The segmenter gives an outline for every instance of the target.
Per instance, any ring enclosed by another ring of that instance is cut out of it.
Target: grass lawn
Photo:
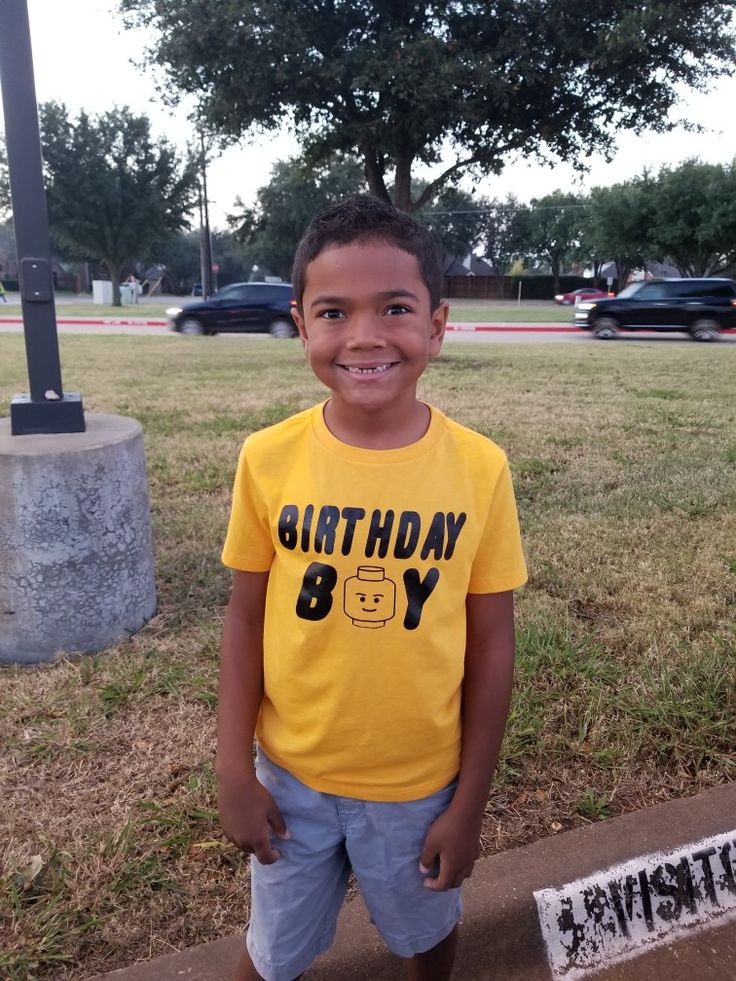
[[[487,323],[499,321],[520,322],[558,322],[571,323],[573,319],[573,308],[560,306],[551,301],[531,301],[518,304],[514,301],[450,301],[450,320],[475,321],[479,323]],[[189,297],[180,297],[172,299],[144,301],[136,305],[117,307],[70,301],[58,302],[56,306],[56,314],[59,319],[71,317],[109,317],[121,319],[146,318],[161,318],[166,316],[166,309],[172,306],[184,306],[197,301]],[[21,304],[9,302],[0,306],[0,316],[21,316]]]
[[[166,316],[165,310],[174,305],[185,305],[177,299],[176,303],[169,301],[154,300],[137,304],[117,307],[110,305],[95,304],[91,302],[67,300],[56,303],[56,314],[58,320],[70,317],[110,317],[123,319],[136,318],[160,318]],[[0,305],[0,316],[21,316],[21,303],[9,302],[5,305]],[[181,298],[186,302],[192,302],[190,298]]]
[[[725,345],[616,344],[519,346],[449,342],[424,379],[422,395],[505,447],[512,462],[531,579],[518,596],[518,670],[513,707],[500,770],[488,804],[483,844],[486,854],[734,779],[733,735],[736,725],[736,410],[732,393],[736,351]],[[84,977],[238,931],[248,915],[247,863],[217,828],[213,772],[215,694],[218,641],[230,577],[219,561],[237,452],[244,436],[320,399],[323,390],[309,374],[296,344],[228,337],[222,339],[61,336],[66,387],[83,392],[87,410],[136,416],[145,429],[157,557],[159,613],[139,635],[94,657],[61,660],[52,666],[0,670],[3,695],[0,712],[0,976],[19,981]],[[0,416],[26,377],[22,337],[0,335]]]
[[[450,322],[457,321],[484,323],[502,322],[521,323],[551,322],[572,324],[574,320],[574,308],[570,306],[562,306],[550,301],[522,301],[519,305],[514,301],[454,301],[450,300]]]

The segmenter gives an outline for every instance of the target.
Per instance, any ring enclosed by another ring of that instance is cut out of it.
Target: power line
[[[562,211],[572,209],[588,209],[593,205],[589,202],[587,203],[560,205],[536,206],[526,206],[514,208],[510,208],[502,205],[498,207],[485,209],[463,210],[429,211],[421,211],[420,214],[426,217],[434,216],[453,215],[480,215],[504,213],[509,214],[513,214],[525,211]]]

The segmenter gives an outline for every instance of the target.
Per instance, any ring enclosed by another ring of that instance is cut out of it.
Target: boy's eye
[[[393,304],[387,308],[386,313],[391,316],[404,314],[410,312],[409,308],[403,304]]]
[[[341,318],[343,314],[341,310],[334,308],[330,308],[319,312],[318,316],[324,319],[333,320]]]

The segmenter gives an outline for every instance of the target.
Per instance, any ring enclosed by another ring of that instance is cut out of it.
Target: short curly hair
[[[355,194],[336,204],[327,207],[318,212],[307,227],[297,247],[292,268],[292,284],[297,302],[301,310],[306,281],[307,266],[329,246],[371,241],[390,244],[415,257],[418,263],[422,279],[430,294],[431,309],[435,310],[441,300],[442,278],[442,254],[439,246],[429,229],[407,214],[371,195]]]

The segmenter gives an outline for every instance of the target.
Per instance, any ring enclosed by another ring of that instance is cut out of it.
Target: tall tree
[[[197,179],[195,165],[190,161],[183,161],[165,140],[152,141],[147,117],[134,115],[126,108],[114,109],[95,118],[81,112],[76,120],[70,118],[63,104],[48,102],[39,109],[51,238],[56,246],[72,257],[97,260],[105,265],[112,280],[114,305],[120,305],[119,282],[124,269],[131,261],[144,256],[153,242],[189,226],[187,216],[193,205]]]
[[[519,202],[512,194],[505,201],[493,200],[489,205],[489,209],[485,219],[483,235],[483,254],[492,266],[497,276],[505,275],[514,258],[525,253],[530,235],[530,208]]]
[[[447,261],[446,269],[457,259],[464,259],[475,251],[481,240],[487,204],[484,198],[476,198],[460,189],[449,187],[444,189],[425,211],[416,216],[431,228],[441,245]]]
[[[266,266],[284,279],[289,279],[294,251],[305,227],[318,210],[352,193],[366,190],[360,165],[354,159],[337,157],[327,165],[315,166],[299,157],[277,162],[272,169],[270,182],[257,190],[255,207],[247,208],[239,198],[235,203],[236,212],[228,216],[228,224],[241,242],[245,243],[260,266]]]
[[[652,180],[645,173],[642,177],[623,183],[603,188],[594,188],[591,193],[591,214],[589,227],[586,231],[586,241],[591,249],[598,255],[614,261],[617,269],[618,289],[624,288],[634,268],[642,267],[647,259],[652,257],[651,230],[653,218]]]
[[[151,252],[155,259],[157,264],[165,268],[173,289],[181,294],[190,291],[194,283],[201,279],[201,268],[200,235],[199,231],[189,231],[184,233],[166,236],[161,240],[152,244]]]
[[[499,173],[508,154],[538,154],[576,161],[596,150],[610,151],[618,129],[665,131],[673,125],[669,115],[684,87],[704,89],[710,77],[732,72],[736,49],[731,20],[736,0],[588,0],[583,8],[569,0],[498,0],[492,3],[414,0],[258,0],[118,0],[127,26],[144,26],[152,40],[147,59],[163,71],[162,91],[169,100],[186,93],[197,98],[199,118],[226,141],[289,123],[314,161],[328,161],[336,152],[359,153],[371,192],[409,212],[421,208],[446,184],[470,168],[485,173]],[[422,164],[433,167],[432,178],[414,199],[411,179]]]
[[[9,174],[7,158],[7,153],[5,140],[3,137],[0,141],[0,221],[7,221],[11,215],[11,208]]]
[[[708,164],[692,159],[674,168],[664,167],[649,188],[650,238],[653,254],[659,258],[671,260],[683,276],[707,276],[722,273],[736,262],[736,161],[725,167],[720,164]]]
[[[590,207],[586,209],[580,231],[580,241],[577,253],[577,259],[586,266],[590,264],[592,268],[594,284],[598,285],[601,279],[602,269],[608,257],[599,251],[598,244],[593,233],[593,225],[592,202]]]
[[[176,290],[181,293],[188,292],[201,277],[201,244],[199,230],[167,237],[152,246],[151,251],[157,262],[165,268],[169,279]],[[254,257],[251,249],[237,240],[231,232],[216,229],[211,232],[213,261],[220,267],[215,277],[217,288],[236,282],[247,281],[254,264]]]
[[[587,201],[582,197],[557,190],[551,194],[531,201],[528,218],[528,234],[527,245],[533,254],[548,261],[554,278],[554,292],[558,294],[560,287],[560,276],[563,264],[579,252],[585,221],[585,213],[588,206]]]

